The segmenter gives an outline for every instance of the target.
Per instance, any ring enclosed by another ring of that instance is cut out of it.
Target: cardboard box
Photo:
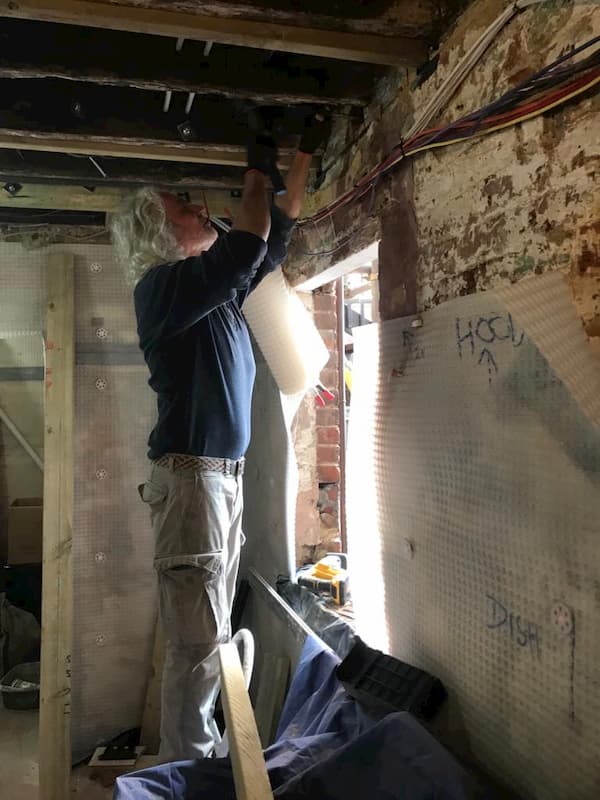
[[[9,506],[8,517],[8,556],[7,561],[8,565],[41,563],[42,555],[43,502],[41,498],[18,498]]]

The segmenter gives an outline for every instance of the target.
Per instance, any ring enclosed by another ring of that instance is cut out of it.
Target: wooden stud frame
[[[44,487],[42,619],[42,644],[39,734],[39,800],[64,800],[70,796],[71,750],[70,699],[71,685],[72,585],[73,453],[74,381],[74,283],[73,254],[59,252],[50,254],[47,269],[47,302],[44,454],[45,458]]]

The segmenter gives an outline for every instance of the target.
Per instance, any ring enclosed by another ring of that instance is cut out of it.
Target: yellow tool
[[[331,597],[337,605],[345,605],[349,596],[349,578],[347,568],[347,555],[342,553],[330,553],[315,564],[305,566],[297,572],[297,583],[318,595],[324,594]]]

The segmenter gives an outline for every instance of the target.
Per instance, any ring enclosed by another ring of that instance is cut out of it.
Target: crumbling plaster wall
[[[547,115],[484,138],[443,151],[433,151],[414,161],[414,202],[418,224],[417,303],[421,310],[451,298],[555,268],[566,268],[570,272],[574,295],[589,335],[600,335],[600,274],[598,259],[599,204],[598,197],[598,122],[599,99],[597,93]],[[492,99],[567,50],[600,32],[597,3],[560,6],[548,3],[527,11],[510,23],[443,115],[446,122]],[[417,104],[427,98],[479,32],[466,15],[441,52],[439,72],[416,95]],[[496,13],[495,3],[482,3],[472,10],[473,22],[486,24]]]
[[[336,215],[332,223],[306,227],[301,246],[322,252],[335,246],[357,227],[364,229],[345,246],[330,255],[295,259],[286,267],[292,281],[300,282],[364,245],[364,232],[382,240],[380,264],[382,316],[389,318],[423,310],[460,295],[468,294],[552,269],[567,269],[578,311],[590,336],[600,336],[600,302],[598,166],[598,135],[600,99],[596,91],[550,113],[462,145],[456,145],[418,155],[394,176],[385,179],[359,207]],[[423,85],[411,92],[408,87],[414,76],[398,70],[383,83],[373,104],[368,108],[363,131],[339,124],[324,162],[336,164],[311,202],[314,207],[344,191],[391,149],[452,68],[506,5],[498,0],[478,0],[461,17],[441,45],[437,70]],[[597,3],[548,2],[519,13],[500,33],[436,122],[450,121],[489,102],[556,57],[600,32],[600,19]],[[360,139],[343,158],[335,158],[335,150],[342,151],[359,135]]]

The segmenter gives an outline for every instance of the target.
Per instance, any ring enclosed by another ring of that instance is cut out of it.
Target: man
[[[251,397],[256,370],[248,330],[241,311],[245,299],[266,274],[278,267],[285,258],[294,223],[300,214],[311,158],[322,136],[321,125],[314,125],[306,132],[286,178],[286,190],[269,208],[266,174],[274,165],[274,151],[262,143],[251,145],[241,205],[230,232],[219,237],[203,207],[188,204],[171,194],[141,189],[111,224],[115,246],[135,287],[134,295],[140,344],[150,371],[150,386],[158,394],[158,421],[149,438],[149,456],[153,464],[150,480],[139,489],[143,500],[149,505],[155,538],[155,564],[159,586],[159,612],[166,642],[162,689],[161,760],[208,757],[214,746],[210,725],[219,688],[217,646],[230,637],[230,617],[242,542],[242,478],[245,454],[250,439]]]

